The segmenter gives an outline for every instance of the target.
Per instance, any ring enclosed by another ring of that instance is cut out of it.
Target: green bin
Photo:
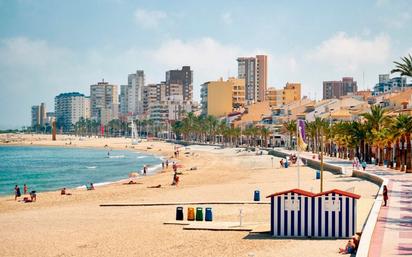
[[[196,210],[196,221],[203,221],[203,208],[201,207],[197,207]]]

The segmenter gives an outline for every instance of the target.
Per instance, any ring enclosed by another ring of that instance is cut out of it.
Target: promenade
[[[406,256],[412,256],[412,173],[406,173],[380,166],[374,165],[367,165],[366,172],[380,176],[388,180],[388,191],[389,199],[387,207],[381,207],[376,225],[372,237],[369,250],[369,256],[373,257]],[[347,173],[352,169],[352,162],[347,160],[324,156],[324,162],[333,165],[342,166]],[[313,154],[309,152],[302,152],[300,157],[312,159]],[[275,149],[287,153],[297,153],[294,151],[289,151],[282,149]]]

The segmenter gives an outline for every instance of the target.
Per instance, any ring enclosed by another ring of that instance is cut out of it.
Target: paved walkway
[[[406,173],[390,169],[380,166],[368,165],[366,171],[383,177],[388,179],[388,194],[389,196],[388,207],[381,207],[378,218],[373,234],[369,251],[369,256],[373,257],[406,256],[412,256],[412,173]],[[342,166],[349,171],[352,167],[352,162],[350,161],[329,157],[324,157],[325,163]],[[313,153],[301,153],[302,157],[312,159]],[[277,149],[285,152],[283,149]]]

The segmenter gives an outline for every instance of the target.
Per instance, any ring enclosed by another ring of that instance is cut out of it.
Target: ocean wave
[[[144,156],[146,155],[142,156],[138,156],[137,159],[140,159],[150,157],[148,156]]]
[[[123,155],[115,155],[111,156],[108,156],[108,158],[125,158],[125,156]]]
[[[98,167],[96,166],[86,166],[87,169],[96,169]]]

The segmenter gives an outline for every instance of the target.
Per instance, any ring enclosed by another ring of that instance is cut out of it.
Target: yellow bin
[[[194,208],[190,207],[188,209],[188,213],[187,220],[190,221],[194,221],[195,219],[195,215]]]

